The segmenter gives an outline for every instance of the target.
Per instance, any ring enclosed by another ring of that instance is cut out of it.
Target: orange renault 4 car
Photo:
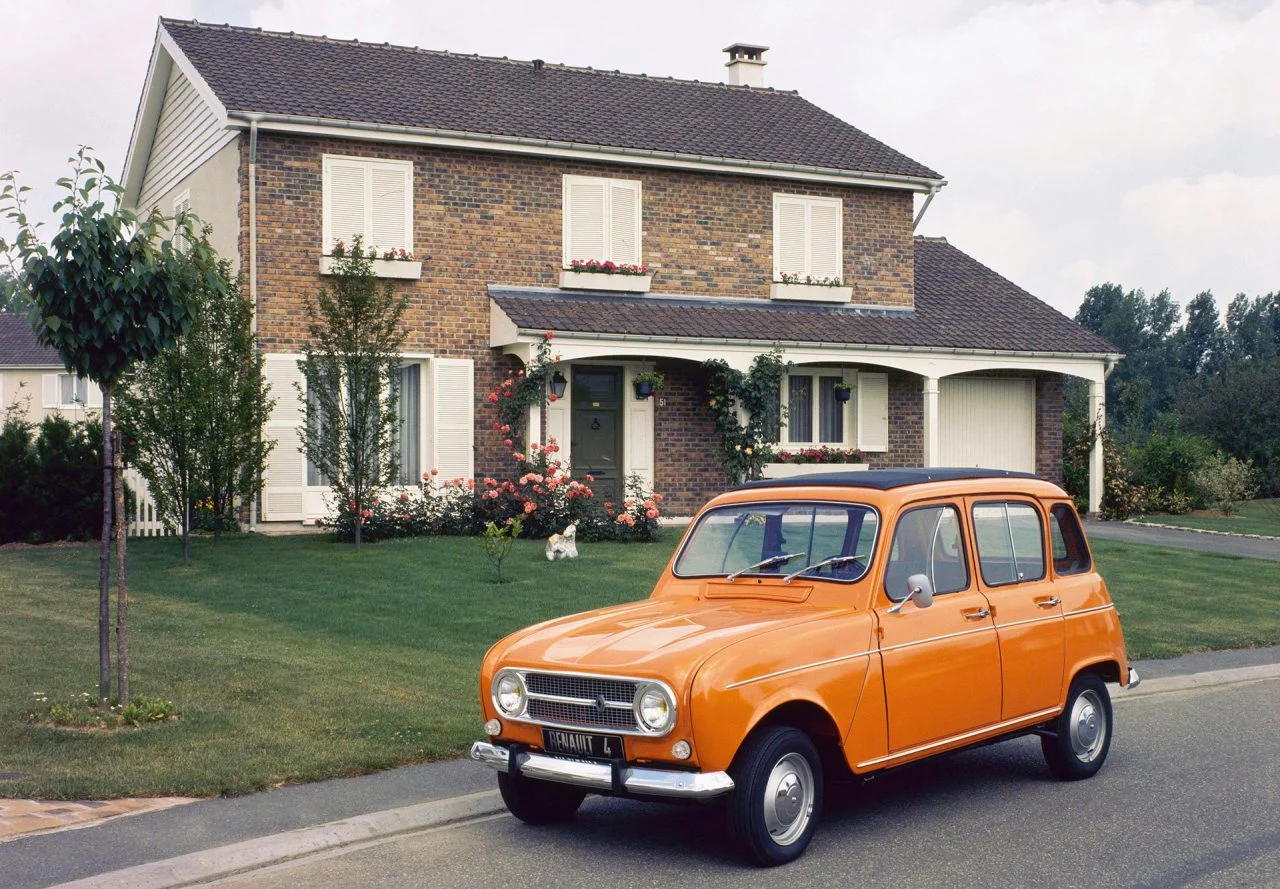
[[[821,811],[824,776],[871,773],[992,739],[1037,733],[1051,773],[1066,780],[1090,777],[1104,765],[1113,732],[1107,680],[1133,687],[1139,680],[1127,661],[1118,615],[1092,561],[1077,514],[1062,488],[1026,474],[969,468],[846,472],[750,483],[715,498],[698,514],[648,600],[548,621],[516,633],[494,645],[482,662],[481,695],[488,740],[474,743],[471,758],[497,769],[502,796],[513,815],[534,825],[572,818],[587,792],[641,798],[703,800],[726,797],[729,833],[749,857],[766,866],[790,861],[805,851]]]

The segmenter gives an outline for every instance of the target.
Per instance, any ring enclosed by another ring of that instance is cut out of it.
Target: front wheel
[[[543,825],[568,821],[572,819],[585,798],[586,792],[574,786],[532,779],[522,776],[499,773],[498,778],[500,792],[504,802],[511,813],[520,820],[531,825]]]
[[[1071,685],[1064,710],[1054,721],[1051,727],[1054,735],[1041,737],[1042,750],[1051,773],[1060,780],[1078,780],[1090,777],[1100,770],[1108,754],[1112,735],[1112,707],[1105,683],[1095,674],[1084,674],[1076,678]]]
[[[821,808],[822,790],[822,767],[816,748],[805,733],[791,727],[773,726],[753,734],[731,768],[735,786],[728,808],[729,832],[735,843],[748,857],[760,865],[773,866],[794,860],[804,852],[814,832]]]

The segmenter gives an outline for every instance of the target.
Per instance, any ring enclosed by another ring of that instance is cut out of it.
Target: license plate
[[[583,758],[605,759],[624,758],[622,738],[618,736],[593,734],[544,728],[543,733],[544,748],[547,752]]]

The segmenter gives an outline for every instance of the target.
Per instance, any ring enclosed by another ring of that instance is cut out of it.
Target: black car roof
[[[878,470],[833,471],[786,478],[758,480],[737,486],[734,490],[761,488],[806,487],[846,487],[885,490],[932,482],[977,479],[996,479],[1003,478],[1026,479],[1039,479],[1035,474],[1006,470],[958,467],[954,468],[931,467]]]

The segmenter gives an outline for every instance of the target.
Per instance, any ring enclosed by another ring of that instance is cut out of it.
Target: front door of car
[[[941,502],[915,506],[898,515],[876,603],[887,707],[890,753],[905,751],[999,722],[1001,707],[1001,678],[999,648],[988,602],[973,580],[958,502]],[[894,614],[889,609],[909,595],[907,579],[919,573],[929,578],[935,594],[931,606],[923,609],[910,601]]]
[[[997,498],[973,498],[966,500],[972,523],[981,586],[992,608],[1000,648],[1004,688],[1002,719],[1011,719],[1050,709],[1061,703],[1065,652],[1065,627],[1062,600],[1046,567],[1044,518],[1038,506],[1031,501]]]

